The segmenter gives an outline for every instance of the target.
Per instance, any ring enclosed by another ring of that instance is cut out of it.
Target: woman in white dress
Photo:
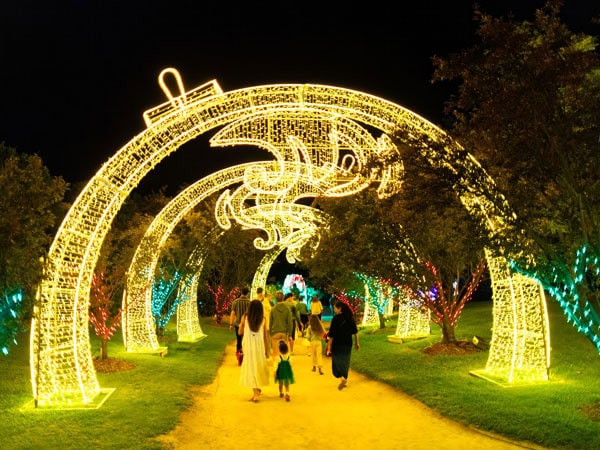
[[[261,387],[268,385],[270,381],[269,372],[269,368],[267,363],[268,353],[268,337],[265,331],[265,321],[262,302],[259,300],[252,300],[246,313],[241,320],[239,331],[243,333],[242,346],[244,357],[241,365],[240,380],[240,385],[253,389],[253,395],[250,401],[257,402],[261,392]]]

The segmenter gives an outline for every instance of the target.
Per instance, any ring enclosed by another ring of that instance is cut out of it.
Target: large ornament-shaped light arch
[[[169,102],[146,112],[144,116],[148,128],[135,137],[104,164],[79,195],[64,220],[51,246],[32,325],[31,344],[31,368],[34,399],[41,405],[56,405],[91,402],[101,393],[92,363],[88,325],[89,293],[92,275],[102,243],[113,220],[126,198],[153,167],[186,142],[212,129],[236,122],[254,126],[252,118],[260,115],[266,117],[274,110],[288,111],[293,116],[296,110],[314,116],[315,120],[342,118],[345,124],[356,123],[383,133],[376,143],[383,153],[389,150],[389,136],[399,133],[440,141],[448,138],[441,130],[417,115],[393,103],[364,93],[330,86],[285,84],[251,87],[224,93],[216,81],[212,81],[186,93],[180,83],[181,95],[174,97],[168,91]],[[502,349],[510,353],[501,360],[516,367],[529,370],[531,365],[522,361],[528,357],[520,351],[532,345],[539,346],[539,335],[546,336],[545,329],[516,333],[529,326],[524,317],[512,315],[513,325],[509,340],[527,340],[526,345],[509,345]],[[465,186],[465,203],[484,212],[497,229],[502,226],[502,217],[493,215],[492,210],[510,212],[506,204],[492,204],[478,194],[482,189],[495,192],[493,181],[483,174],[485,185]],[[435,167],[439,164],[456,164],[475,172],[484,173],[473,158],[446,146],[443,154],[433,152],[430,163]],[[382,195],[397,190],[399,168],[390,165],[380,176],[382,180],[379,190]],[[336,182],[329,188],[331,195],[346,195],[358,189],[365,179],[358,177],[341,189]],[[518,297],[524,290],[512,289],[510,304],[533,303],[539,310],[539,299]],[[222,202],[224,212],[232,213],[238,204],[237,192]],[[352,176],[356,161],[349,161],[345,175]],[[296,143],[300,151],[304,151],[300,142]],[[504,277],[510,277],[510,273],[500,273]],[[343,136],[336,141],[345,141]]]

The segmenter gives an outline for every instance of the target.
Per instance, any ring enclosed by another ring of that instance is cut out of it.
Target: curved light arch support
[[[387,337],[389,341],[391,337],[401,340],[406,339],[412,339],[425,337],[430,335],[430,319],[431,313],[429,309],[418,305],[411,298],[406,289],[399,289],[399,296],[398,319],[395,335]]]
[[[188,258],[186,265],[182,272],[184,273],[187,280],[180,280],[178,287],[177,298],[186,298],[186,300],[177,306],[177,334],[179,342],[195,342],[207,336],[202,330],[199,319],[197,299],[197,290],[200,277],[208,252],[207,244],[214,244],[225,232],[219,228],[215,228],[206,235],[201,243],[197,245]],[[160,249],[156,248],[157,252],[156,258],[158,258]],[[163,210],[169,207],[167,205]],[[196,201],[193,206],[196,206]]]
[[[259,264],[256,271],[252,281],[251,292],[252,298],[256,298],[256,292],[258,287],[265,287],[268,277],[271,268],[277,258],[285,249],[281,247],[276,247],[268,252],[262,259]]]
[[[255,298],[257,287],[265,287],[268,277],[271,268],[278,256],[285,250],[287,250],[286,259],[293,264],[297,258],[297,253],[291,248],[288,243],[282,241],[280,244],[272,249],[263,257],[258,266],[252,281],[251,292],[252,298]],[[319,218],[320,226],[327,226],[328,220],[326,216],[320,211],[315,209],[315,217]],[[303,246],[307,240],[315,234],[309,231],[303,241]]]
[[[177,330],[178,342],[196,342],[207,336],[203,331],[199,321],[197,298],[198,276],[194,276],[191,283],[179,284],[180,289],[177,296],[184,296],[188,299],[181,303],[177,307]],[[183,284],[183,290],[181,288]]]
[[[148,129],[137,135],[104,164],[78,196],[62,223],[50,248],[32,324],[31,372],[34,398],[38,404],[52,406],[76,403],[90,403],[100,392],[92,361],[87,320],[91,279],[103,241],[112,222],[127,196],[154,167],[183,144],[210,130],[261,112],[276,109],[316,109],[351,120],[390,136],[397,131],[416,137],[424,136],[433,142],[442,142],[448,137],[439,128],[410,111],[384,99],[353,90],[321,85],[293,84],[258,86],[226,92],[214,80],[143,113]],[[458,164],[479,170],[480,185],[471,191],[480,212],[489,216],[494,223],[502,221],[500,215],[510,211],[499,204],[493,204],[477,193],[483,188],[487,193],[497,193],[493,182],[468,153],[462,154],[455,148],[445,147],[432,152],[432,164]],[[512,304],[530,300],[513,297]]]
[[[367,327],[379,325],[379,314],[376,307],[373,304],[369,290],[368,286],[365,283],[364,287],[365,291],[365,297],[363,313],[362,321],[360,326]]]
[[[159,346],[151,310],[152,286],[155,271],[160,253],[160,249],[164,244],[178,223],[197,205],[212,195],[226,188],[242,182],[246,170],[258,164],[270,168],[274,167],[274,162],[242,164],[216,172],[191,185],[179,194],[165,206],[153,220],[137,248],[128,271],[126,294],[123,301],[123,309],[124,313],[123,330],[124,342],[128,352],[155,352],[159,350]],[[203,258],[201,250],[197,256]]]
[[[486,250],[494,297],[493,312],[493,331],[488,360],[485,369],[472,371],[472,374],[500,384],[510,384],[528,382],[545,381],[549,380],[550,356],[550,331],[543,287],[533,280],[517,273],[511,273],[507,261],[503,258],[495,256]],[[517,303],[513,301],[514,297],[531,299],[531,301]]]

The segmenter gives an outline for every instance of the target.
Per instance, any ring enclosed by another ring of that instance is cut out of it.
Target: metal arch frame
[[[168,102],[144,113],[147,129],[137,135],[104,164],[82,191],[67,214],[50,248],[32,324],[31,341],[31,373],[33,393],[36,404],[54,406],[77,403],[87,404],[94,401],[100,390],[92,362],[87,317],[91,279],[102,243],[114,218],[129,194],[157,164],[186,142],[214,128],[275,109],[300,109],[328,114],[348,121],[362,123],[389,135],[400,132],[439,141],[447,137],[442,130],[414,113],[393,103],[365,93],[336,87],[307,84],[293,84],[258,86],[226,92],[214,80],[186,93],[181,82],[179,96],[168,95]],[[459,164],[478,171],[484,184],[479,186],[488,192],[497,192],[493,182],[470,155],[456,152],[454,148],[444,147],[449,157],[432,159],[431,164]],[[493,205],[473,190],[471,198],[465,199],[466,206],[472,211],[477,208],[501,229],[503,218],[493,213],[495,207],[509,212],[507,205]],[[380,192],[385,195],[389,186],[393,192],[394,175],[400,171],[395,167],[384,174]],[[532,300],[517,297],[523,289],[512,290],[511,306]],[[527,328],[522,323],[526,318],[518,316],[514,328]],[[526,355],[521,353],[509,358],[508,365]],[[511,346],[513,355],[528,345]],[[523,337],[513,335],[512,339],[528,339]],[[500,272],[498,276],[511,276]]]

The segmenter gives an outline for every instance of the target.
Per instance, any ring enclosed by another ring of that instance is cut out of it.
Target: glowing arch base
[[[297,165],[299,183],[283,197],[274,198],[265,192],[263,205],[288,205],[297,199],[317,193],[327,195],[350,195],[380,179],[379,193],[383,196],[399,189],[402,168],[398,165],[389,166],[383,173],[363,176],[361,163],[371,156],[381,157],[394,150],[389,137],[397,132],[438,141],[446,137],[441,130],[408,110],[385,100],[356,91],[328,86],[291,84],[252,87],[224,93],[215,80],[188,92],[182,92],[177,96],[169,95],[169,102],[144,113],[147,129],[135,137],[103,165],[77,198],[60,227],[49,251],[46,269],[32,323],[31,342],[31,376],[34,400],[40,405],[59,405],[91,402],[101,393],[92,362],[87,319],[91,279],[102,243],[113,220],[126,198],[152,168],[183,144],[212,129],[225,125],[214,145],[234,145],[245,143],[259,130],[270,139],[257,143],[275,154],[288,147],[294,149],[277,159]],[[508,308],[515,324],[509,331],[495,325],[493,340],[498,363],[517,368],[520,360],[539,357],[541,362],[521,365],[531,371],[540,366],[547,373],[547,345],[540,346],[537,338],[530,341],[533,320],[538,330],[548,325],[543,312],[531,317],[513,314],[516,309],[540,311],[539,291],[534,295],[530,289],[509,289]],[[467,187],[472,195],[463,199],[468,208],[481,210],[500,229],[503,219],[492,215],[493,205],[476,193],[481,189],[495,193],[494,184],[471,157],[447,148],[441,153],[431,150],[431,165],[458,164],[483,175],[484,185]],[[251,191],[260,192],[262,177],[251,169],[255,176],[242,189],[227,193],[221,200],[222,225],[227,225],[227,217],[251,221],[257,216],[238,210],[242,200]],[[299,121],[305,124],[324,124],[315,141],[297,136],[298,132],[278,131],[272,136],[268,129],[292,127]],[[266,229],[267,239],[257,243],[267,250],[276,244],[276,238],[293,233],[283,224]],[[374,137],[366,128],[378,130],[382,135]],[[485,370],[497,370],[496,362]],[[271,209],[271,219],[278,209]],[[506,272],[497,275],[506,279]],[[310,179],[320,181],[316,186]],[[276,169],[285,174],[281,166]]]

